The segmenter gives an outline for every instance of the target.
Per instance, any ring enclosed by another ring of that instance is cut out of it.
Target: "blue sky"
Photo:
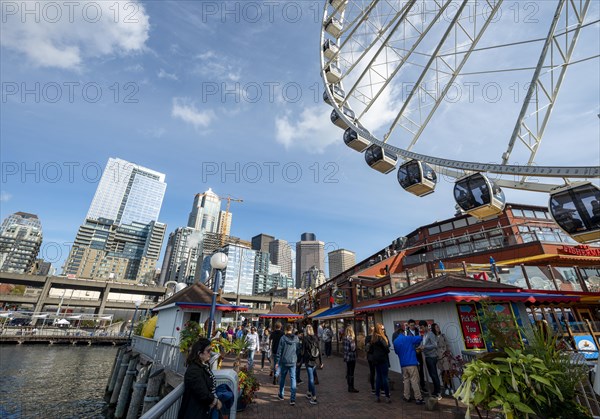
[[[400,189],[394,172],[384,177],[366,166],[363,156],[344,146],[341,131],[329,122],[330,108],[320,100],[323,89],[318,68],[322,1],[277,2],[121,2],[75,2],[73,10],[58,1],[58,10],[28,3],[32,13],[26,14],[22,2],[2,2],[2,96],[0,121],[2,173],[0,217],[19,211],[37,213],[45,230],[42,255],[60,267],[91,202],[99,177],[98,169],[103,169],[109,157],[118,157],[164,173],[168,184],[160,218],[171,230],[186,223],[195,193],[211,188],[218,194],[243,198],[244,203],[232,203],[232,234],[246,239],[263,232],[295,243],[303,232],[314,232],[330,249],[343,248],[354,250],[359,261],[423,224],[453,216],[452,182],[441,179],[435,194],[420,199]],[[458,81],[479,83],[470,96],[466,88],[457,103],[444,102],[430,123],[415,151],[459,160],[498,162],[513,128],[531,71],[464,77]],[[599,122],[599,62],[598,57],[570,68],[536,161],[540,165],[600,165]],[[489,29],[481,44],[490,45],[544,37],[555,5],[552,1],[505,3],[502,18]],[[540,43],[474,55],[464,71],[536,65]],[[600,54],[599,27],[596,23],[584,29],[575,57],[580,59]],[[547,195],[505,189],[508,201],[546,205]],[[500,86],[502,97],[492,101],[483,87],[492,82]],[[599,20],[598,2],[592,2],[587,21]],[[390,109],[398,105],[399,98],[390,100]],[[376,125],[378,114],[369,119]]]

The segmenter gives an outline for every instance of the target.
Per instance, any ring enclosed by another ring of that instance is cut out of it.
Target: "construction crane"
[[[223,199],[227,200],[226,210],[223,219],[220,224],[220,242],[221,248],[225,243],[225,237],[227,236],[226,232],[227,228],[227,225],[229,221],[229,214],[230,206],[231,202],[243,202],[243,199],[240,199],[229,196],[219,198]]]

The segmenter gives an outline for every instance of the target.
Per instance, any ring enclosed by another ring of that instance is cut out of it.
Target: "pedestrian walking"
[[[248,344],[247,348],[248,356],[247,366],[249,371],[253,371],[254,363],[254,357],[256,352],[260,350],[260,343],[258,335],[256,329],[256,327],[252,327],[250,333],[246,334],[245,340]]]
[[[303,331],[299,330],[300,331],[296,331],[296,336],[298,337],[299,343],[297,350],[297,354],[296,377],[296,384],[300,384],[304,382],[301,378],[301,371],[303,363],[302,360],[302,348],[303,340],[304,336]]]
[[[279,391],[277,397],[280,400],[284,400],[284,393],[285,379],[288,373],[290,374],[290,405],[294,407],[296,396],[296,374],[297,352],[299,341],[297,337],[293,333],[293,324],[286,324],[285,335],[280,339],[276,356],[275,367],[280,369]]]
[[[355,393],[359,392],[354,386],[354,375],[356,363],[356,344],[354,331],[352,326],[348,325],[345,331],[345,335],[343,339],[344,355],[344,360],[347,366],[346,374],[346,378],[348,387],[348,392]]]
[[[439,325],[435,323],[432,328],[437,336],[438,342],[438,347],[437,351],[438,355],[438,367],[442,373],[442,384],[444,388],[444,394],[449,396],[453,393],[452,378],[450,371],[452,366],[453,355],[449,348],[445,335],[442,333]]]
[[[380,398],[381,390],[383,390],[386,398],[387,404],[391,402],[388,379],[389,367],[389,360],[390,344],[388,339],[384,332],[383,326],[381,323],[377,323],[374,328],[373,336],[372,336],[371,341],[372,361],[374,365],[376,374],[375,393],[377,402],[380,402]]]
[[[376,374],[375,365],[373,362],[373,348],[371,343],[375,328],[374,326],[370,326],[368,335],[365,339],[365,350],[369,367],[369,381],[371,388],[371,393],[376,395],[375,384],[375,376]]]
[[[322,339],[324,343],[325,349],[325,355],[328,359],[331,355],[332,349],[332,344],[333,332],[330,326],[328,324],[324,329]]]
[[[306,325],[305,334],[302,345],[302,357],[304,365],[306,366],[308,379],[308,391],[306,396],[312,406],[317,404],[315,381],[317,363],[320,355],[320,350],[318,340],[314,333],[313,327],[310,325]]]
[[[279,375],[279,371],[276,365],[276,359],[275,355],[277,354],[280,341],[284,334],[282,328],[282,324],[279,320],[275,324],[275,329],[270,336],[271,348],[272,358],[271,356],[272,364],[272,369],[271,374],[273,377],[273,385],[276,385]]]
[[[261,353],[262,351],[261,362],[261,373],[264,369],[265,359],[266,358],[270,366],[271,360],[271,351],[270,342],[271,344],[270,337],[270,333],[269,328],[265,328],[263,332],[260,343]]]
[[[414,347],[420,345],[422,341],[422,337],[419,335],[415,336],[409,333],[405,334],[407,335],[400,334],[393,343],[396,354],[398,355],[403,376],[404,392],[404,401],[409,402],[411,401],[410,393],[412,388],[416,400],[416,404],[420,405],[425,404],[420,389],[417,355]]]
[[[438,359],[438,340],[437,335],[434,331],[434,327],[438,325],[432,322],[431,330],[426,333],[422,343],[424,355],[428,373],[432,380],[434,388],[432,396],[440,401],[442,398],[440,381],[437,367]]]

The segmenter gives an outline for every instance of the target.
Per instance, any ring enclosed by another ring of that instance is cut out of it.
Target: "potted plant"
[[[201,336],[205,336],[204,328],[194,321],[189,321],[184,324],[184,328],[180,333],[180,342],[179,346],[181,352],[186,353]]]
[[[252,403],[255,397],[255,392],[260,389],[260,385],[255,375],[245,367],[244,367],[239,370],[238,375],[238,380],[239,394],[237,407],[237,411],[242,411],[246,408],[248,404]]]

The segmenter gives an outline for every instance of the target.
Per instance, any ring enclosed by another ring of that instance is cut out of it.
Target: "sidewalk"
[[[302,369],[301,378],[305,381],[297,386],[296,406],[289,406],[289,375],[286,380],[285,401],[277,400],[278,386],[273,386],[266,363],[264,372],[260,372],[260,354],[256,354],[255,371],[262,387],[256,394],[255,402],[248,406],[244,412],[238,412],[237,417],[241,419],[330,418],[355,418],[359,419],[378,418],[410,419],[427,418],[447,418],[464,417],[464,408],[461,415],[455,417],[456,407],[453,397],[445,396],[435,411],[427,411],[424,406],[419,406],[414,403],[407,403],[402,400],[402,382],[400,374],[390,371],[390,379],[395,380],[395,390],[391,391],[392,404],[385,403],[382,393],[382,402],[377,403],[371,392],[368,380],[368,364],[361,362],[357,362],[355,376],[355,387],[361,392],[357,393],[348,393],[345,378],[346,365],[339,356],[323,359],[324,370],[317,370],[320,384],[316,386],[318,405],[310,405],[305,397],[308,387],[308,380],[306,370]]]

